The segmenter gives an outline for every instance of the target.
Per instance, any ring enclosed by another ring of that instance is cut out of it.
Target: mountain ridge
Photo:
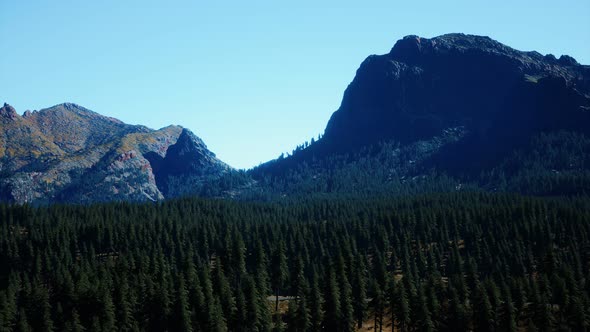
[[[180,175],[156,176],[147,155],[159,156],[170,164],[175,164],[174,158],[167,157],[168,148],[177,144],[180,137],[190,135],[193,139],[183,144],[194,147],[193,155],[187,156],[184,161],[201,160],[200,166],[208,170],[198,173],[194,168],[181,175],[193,182],[199,182],[205,177],[214,179],[233,169],[218,160],[207,148],[205,144],[188,129],[177,126],[170,126],[155,130],[139,125],[128,125],[117,119],[103,115],[72,103],[63,103],[38,111],[25,112],[21,117],[12,106],[5,104],[0,110],[0,172],[0,195],[2,200],[17,203],[40,203],[69,202],[88,203],[98,201],[123,200],[140,201],[149,200],[154,201],[178,195],[179,190],[164,197],[164,183]],[[189,194],[199,189],[190,187],[179,191]]]
[[[428,38],[411,35],[397,41],[387,54],[369,56],[362,63],[345,91],[339,108],[332,114],[320,139],[298,147],[292,155],[267,162],[246,172],[238,172],[217,158],[196,135],[186,128],[170,126],[155,130],[139,125],[130,125],[71,103],[63,103],[40,111],[26,112],[21,116],[7,103],[0,110],[0,199],[14,202],[89,202],[113,200],[151,201],[187,195],[202,195],[238,198],[282,197],[293,195],[344,193],[402,193],[472,189],[518,191],[533,194],[554,193],[557,188],[572,187],[561,192],[581,193],[590,180],[590,66],[580,64],[572,57],[519,51],[487,37],[454,33]],[[526,183],[534,183],[539,189],[527,189]]]

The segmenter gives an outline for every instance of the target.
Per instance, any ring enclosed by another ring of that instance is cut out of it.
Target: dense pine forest
[[[590,195],[590,137],[581,133],[562,131],[535,135],[511,151],[496,152],[483,151],[479,145],[467,146],[469,142],[460,143],[452,142],[462,131],[457,129],[448,131],[436,140],[417,142],[403,147],[397,141],[388,141],[363,147],[352,153],[324,154],[325,145],[320,140],[297,147],[288,157],[283,156],[258,166],[246,174],[235,172],[227,175],[217,182],[210,183],[201,190],[200,195],[222,197],[224,192],[239,191],[248,181],[247,175],[258,181],[259,189],[242,190],[242,199],[272,200],[274,196],[286,195],[291,196],[317,194],[333,194],[363,197],[406,195],[425,193],[482,190],[494,192],[516,192],[534,196]],[[481,154],[479,162],[467,161],[464,156],[475,154]]]
[[[586,198],[535,198],[508,194],[456,193],[382,199],[351,199],[297,200],[279,203],[255,203],[189,198],[149,204],[116,203],[87,206],[0,206],[0,331],[353,331],[357,330],[396,331],[550,331],[586,331],[590,315],[590,200]]]

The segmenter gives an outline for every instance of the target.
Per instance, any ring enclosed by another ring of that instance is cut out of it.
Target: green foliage
[[[282,204],[183,199],[154,204],[117,203],[87,206],[62,206],[40,207],[0,205],[0,307],[0,330],[33,331],[90,331],[94,330],[151,331],[175,330],[192,331],[269,331],[273,328],[294,331],[353,330],[360,324],[371,324],[384,331],[390,318],[397,330],[493,330],[554,329],[582,331],[587,328],[590,309],[587,249],[590,245],[590,200],[586,198],[535,198],[504,194],[454,193],[378,199],[289,200]],[[273,319],[277,293],[284,297]]]

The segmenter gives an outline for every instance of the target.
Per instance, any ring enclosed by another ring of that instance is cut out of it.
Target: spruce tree
[[[492,305],[489,300],[487,293],[482,284],[478,284],[474,294],[474,324],[477,330],[482,331],[493,331],[495,324],[493,317]]]
[[[411,320],[411,313],[409,301],[408,296],[406,289],[405,283],[403,281],[399,283],[397,288],[398,290],[398,297],[397,308],[399,325],[400,331],[404,332],[408,331],[410,326]]]
[[[328,331],[337,331],[340,326],[339,321],[341,316],[340,295],[340,291],[333,267],[331,264],[328,268],[325,281],[324,300],[324,307],[323,328]]]
[[[315,268],[312,275],[312,283],[310,291],[310,327],[312,331],[320,331],[322,327],[323,323],[323,301],[316,270],[315,272]]]
[[[367,295],[366,293],[367,283],[365,275],[365,268],[364,261],[361,255],[358,253],[356,258],[353,272],[352,289],[352,300],[354,315],[356,321],[357,329],[360,329],[366,317],[367,304],[366,303]]]
[[[178,326],[179,330],[190,332],[193,330],[192,325],[192,315],[190,310],[189,297],[189,293],[187,289],[185,279],[181,273],[178,277],[177,285],[176,308],[174,313],[175,319],[174,323]]]

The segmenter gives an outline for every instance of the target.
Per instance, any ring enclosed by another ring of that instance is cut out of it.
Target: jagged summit
[[[417,49],[425,53],[435,50],[438,51],[452,49],[462,50],[473,49],[477,49],[508,54],[519,52],[486,36],[472,35],[460,33],[451,33],[431,38],[427,38],[414,35],[408,35],[397,41],[389,54],[395,55],[403,53],[404,50]]]
[[[104,116],[74,103],[63,103],[35,112],[26,111],[21,118],[10,105],[5,104],[0,110],[0,200],[20,203],[61,202],[75,202],[84,203],[100,201],[121,200],[137,201],[158,200],[177,195],[198,192],[200,183],[207,179],[214,179],[231,170],[229,166],[219,161],[200,139],[190,131],[179,126],[169,126],[155,131],[144,126],[130,125],[113,118]],[[176,158],[174,153],[169,152],[171,146],[173,151],[181,146],[182,158]],[[178,163],[190,164],[190,168],[177,168]],[[173,185],[175,190],[161,191]],[[186,184],[179,182],[178,177],[184,178]],[[168,167],[175,168],[173,174],[169,172]]]
[[[386,56],[393,60],[409,65],[426,66],[435,58],[443,62],[445,57],[454,58],[466,58],[477,56],[481,58],[493,58],[502,65],[509,66],[523,74],[533,75],[542,73],[560,76],[569,81],[577,79],[576,71],[581,69],[580,64],[571,56],[563,55],[558,59],[553,55],[549,54],[545,56],[535,51],[520,51],[503,44],[489,37],[456,33],[438,36],[430,39],[413,35],[407,36],[396,42],[394,46]]]
[[[14,119],[18,117],[19,116],[15,109],[10,105],[6,103],[4,103],[3,107],[0,108],[0,117],[10,119]]]

